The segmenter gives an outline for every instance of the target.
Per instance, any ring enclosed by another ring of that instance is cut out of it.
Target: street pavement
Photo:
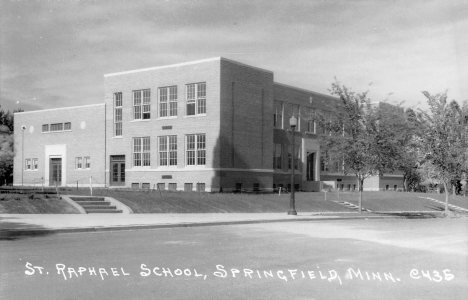
[[[0,241],[0,299],[244,299],[456,299],[465,299],[468,292],[468,218],[436,219],[382,219],[363,218],[325,220],[281,222],[218,226],[158,228],[150,230],[103,231],[71,234],[56,234],[52,231],[42,236],[24,236]]]

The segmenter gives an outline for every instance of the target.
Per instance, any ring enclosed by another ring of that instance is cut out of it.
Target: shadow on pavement
[[[18,219],[14,217],[0,217],[0,240],[15,240],[23,238],[34,237],[46,236],[54,234],[54,232],[45,228],[45,227],[38,225],[27,223],[16,222],[8,221],[8,219]]]
[[[403,217],[409,219],[419,219],[436,218],[440,218],[441,216],[440,212],[433,212],[435,213],[419,212],[379,212],[376,214],[382,215]]]

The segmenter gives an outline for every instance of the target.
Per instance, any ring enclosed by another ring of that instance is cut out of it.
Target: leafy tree
[[[430,180],[437,181],[444,186],[445,198],[445,211],[448,212],[448,203],[449,189],[451,182],[459,180],[468,173],[468,104],[465,102],[462,107],[455,101],[447,102],[447,93],[432,95],[427,92],[423,92],[429,104],[429,112],[422,111],[419,118],[425,129],[420,136],[421,142],[421,148],[424,162],[421,168],[426,179]]]
[[[0,184],[6,181],[8,182],[12,182],[13,170],[14,148],[14,138],[13,134],[14,128],[14,112],[21,112],[24,110],[20,109],[16,110],[12,113],[9,111],[5,112],[2,108],[0,111]]]
[[[398,163],[398,168],[403,174],[403,181],[404,191],[408,192],[411,190],[420,190],[420,185],[422,178],[418,169],[419,161],[419,149],[420,141],[418,137],[422,126],[418,120],[416,112],[410,108],[406,110],[404,115],[401,117],[396,115],[396,120],[403,122],[402,124],[398,126],[402,130],[400,133],[398,143],[400,155],[400,159]]]
[[[400,157],[398,142],[402,138],[398,135],[402,132],[394,127],[403,122],[396,122],[397,111],[401,112],[401,108],[393,111],[392,106],[374,105],[367,96],[367,92],[361,93],[355,93],[336,80],[332,85],[331,94],[339,97],[341,101],[335,109],[335,113],[330,117],[323,114],[319,116],[319,124],[330,134],[321,136],[321,148],[324,149],[325,162],[339,161],[344,174],[353,174],[357,177],[359,184],[359,213],[362,213],[362,196],[364,180],[372,176],[378,176],[385,172],[392,172],[397,168]]]

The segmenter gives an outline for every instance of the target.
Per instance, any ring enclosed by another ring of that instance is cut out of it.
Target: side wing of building
[[[105,128],[105,104],[53,109],[27,112],[15,113],[15,131],[14,185],[55,186],[81,186],[90,184],[90,177],[94,186],[105,186],[104,166]]]

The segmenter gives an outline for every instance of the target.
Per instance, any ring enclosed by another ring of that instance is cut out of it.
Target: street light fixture
[[[24,173],[24,132],[26,128],[26,126],[24,125],[21,126],[22,132],[22,185],[23,187]]]
[[[292,168],[291,177],[291,183],[290,204],[290,208],[288,212],[288,215],[297,215],[297,213],[295,209],[295,183],[294,185],[295,180],[294,175],[295,177],[295,148],[294,150],[295,139],[294,132],[295,134],[295,129],[297,125],[297,118],[293,116],[292,116],[289,121],[292,129],[292,159],[291,170]]]

